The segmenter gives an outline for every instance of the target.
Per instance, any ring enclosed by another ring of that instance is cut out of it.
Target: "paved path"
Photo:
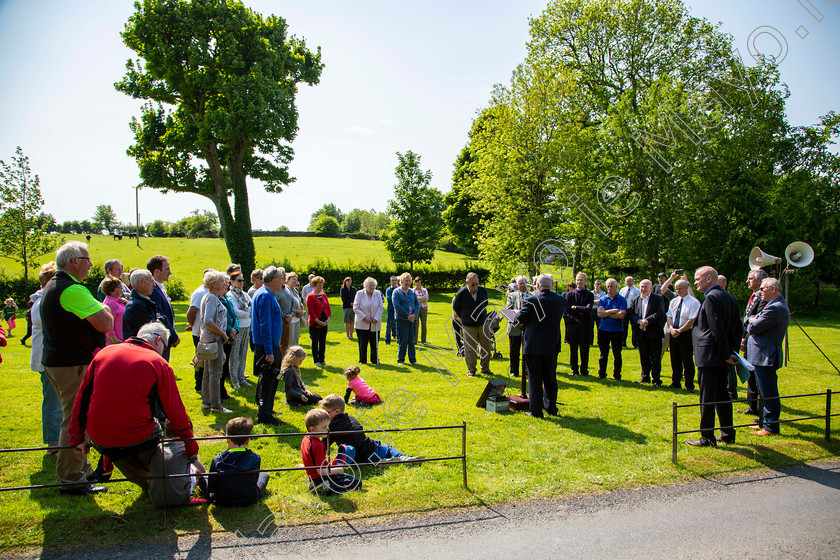
[[[405,517],[380,522],[339,520],[323,526],[281,527],[269,538],[185,537],[158,546],[126,547],[65,556],[77,560],[92,558],[255,559],[282,558],[390,560],[403,558],[488,559],[610,559],[641,558],[645,560],[669,559],[840,559],[840,461],[740,477],[706,480],[665,488],[650,488],[620,491],[598,496],[491,507],[455,513]],[[59,558],[63,556],[44,553],[41,558]]]

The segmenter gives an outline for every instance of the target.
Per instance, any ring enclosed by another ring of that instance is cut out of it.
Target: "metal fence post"
[[[466,423],[464,420],[462,423],[462,461],[463,483],[463,487],[468,489],[467,476],[466,448]]]
[[[825,424],[825,439],[830,440],[831,414],[831,397],[832,393],[830,389],[827,389],[826,394],[826,401]]]
[[[672,463],[677,465],[677,449],[678,415],[677,403],[672,401]]]

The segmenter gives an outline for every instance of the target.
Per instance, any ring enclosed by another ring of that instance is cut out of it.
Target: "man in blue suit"
[[[734,364],[736,359],[731,356],[739,351],[742,329],[737,303],[733,296],[718,285],[718,275],[715,269],[709,266],[704,266],[695,271],[695,286],[704,296],[695,327],[692,331],[693,348],[699,377],[701,418],[700,423],[701,437],[697,440],[687,440],[687,444],[695,446],[716,446],[717,442],[735,443],[735,431],[733,426],[733,407],[727,391],[728,364]],[[716,412],[721,428],[721,436],[714,438]],[[706,404],[715,402],[719,404]]]
[[[177,346],[180,340],[174,325],[174,312],[163,285],[169,278],[171,274],[171,269],[168,257],[157,255],[150,258],[147,262],[147,269],[151,272],[155,282],[154,289],[149,297],[155,304],[164,324],[170,332],[170,337],[162,355],[168,363],[171,348]]]
[[[557,356],[561,348],[561,322],[566,306],[566,299],[552,290],[552,276],[542,275],[535,280],[537,292],[525,298],[522,308],[515,316],[515,322],[523,324],[523,353],[528,371],[530,412],[533,417],[542,418],[544,409],[550,415],[558,415],[557,401],[558,385],[556,375]]]
[[[780,404],[777,377],[777,370],[782,364],[783,356],[782,343],[791,318],[789,308],[782,295],[780,282],[773,278],[765,278],[761,283],[761,298],[767,303],[763,310],[748,320],[747,358],[755,367],[755,374],[759,392],[764,401],[758,428],[754,435],[765,436],[779,433]]]

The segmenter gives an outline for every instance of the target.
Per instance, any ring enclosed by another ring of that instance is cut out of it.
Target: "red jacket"
[[[191,423],[182,402],[171,366],[145,341],[134,338],[122,343],[108,346],[97,353],[89,365],[75,398],[69,429],[70,445],[76,446],[84,441],[86,430],[90,439],[103,447],[125,447],[135,445],[149,438],[155,426],[152,410],[156,398],[160,399],[163,410],[180,438],[193,438]],[[198,454],[198,444],[194,441],[185,441],[185,453],[190,457]]]
[[[322,311],[325,313],[327,318],[331,317],[331,308],[326,294],[322,291],[320,294],[323,299],[323,304],[319,299],[314,292],[308,293],[306,300],[306,304],[308,316],[308,322],[309,326],[316,326],[315,319],[320,318]]]

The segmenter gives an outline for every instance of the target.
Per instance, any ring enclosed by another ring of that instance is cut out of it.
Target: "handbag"
[[[204,360],[204,361],[217,359],[218,355],[218,344],[214,342],[199,342],[196,348],[196,358],[199,360]]]

